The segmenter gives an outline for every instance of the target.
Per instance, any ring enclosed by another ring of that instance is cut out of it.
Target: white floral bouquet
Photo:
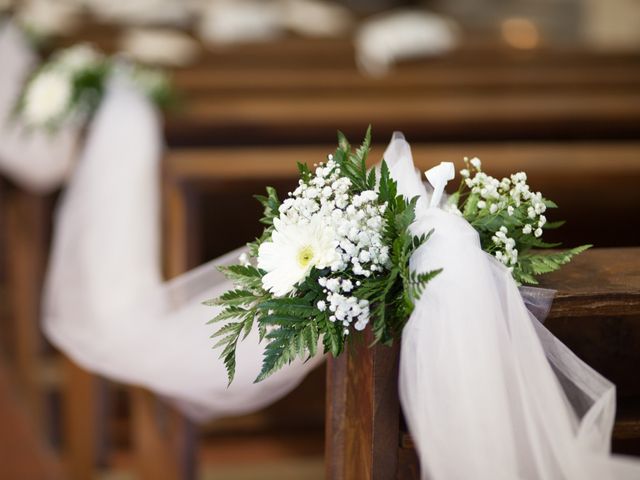
[[[125,75],[163,109],[173,101],[173,91],[168,77],[161,71],[119,61],[114,57],[106,56],[88,44],[80,44],[54,53],[50,59],[33,73],[27,81],[15,109],[15,116],[21,120],[30,128],[44,128],[54,132],[64,123],[72,119],[85,119],[93,113],[101,101],[107,80],[113,74]]]
[[[250,253],[241,255],[240,264],[221,268],[236,287],[206,304],[223,308],[211,322],[226,323],[211,337],[218,338],[215,348],[219,348],[231,383],[234,375],[237,344],[257,325],[261,341],[266,340],[262,370],[255,381],[261,381],[296,358],[306,359],[315,355],[321,342],[324,353],[341,354],[351,333],[370,326],[376,341],[388,345],[398,337],[425,287],[441,270],[414,272],[408,266],[413,251],[427,242],[430,234],[413,236],[409,228],[414,221],[417,198],[409,199],[399,194],[384,159],[378,169],[367,170],[366,161],[370,146],[370,129],[361,147],[354,151],[340,132],[338,149],[312,171],[306,164],[298,164],[300,177],[297,188],[281,203],[274,188],[267,188],[267,195],[257,197],[264,207],[263,223],[267,225],[261,237],[248,245]],[[542,229],[560,226],[546,222],[542,213],[554,204],[529,190],[524,172],[500,182],[482,173],[479,159],[472,159],[462,173],[463,181],[457,192],[448,199],[447,208],[465,217],[479,232],[483,248],[509,267],[517,281],[535,283],[534,275],[554,270],[588,246],[550,255],[534,254],[529,249],[556,246],[541,242]]]

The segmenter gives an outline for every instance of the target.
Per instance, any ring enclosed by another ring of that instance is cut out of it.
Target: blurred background
[[[164,118],[166,150],[163,166],[163,239],[167,276],[175,275],[253,239],[260,231],[261,209],[252,197],[270,184],[285,192],[295,183],[295,161],[319,162],[333,149],[338,128],[357,144],[371,123],[375,147],[372,159],[378,160],[394,129],[404,131],[421,169],[446,160],[462,165],[463,156],[480,156],[485,170],[496,177],[520,170],[527,170],[532,186],[558,202],[567,225],[552,236],[570,246],[591,242],[599,247],[638,246],[640,238],[640,0],[347,0],[328,3],[315,0],[127,0],[44,0],[0,1],[3,16],[16,18],[44,59],[57,48],[84,42],[169,70],[180,101]],[[74,368],[43,339],[38,327],[38,301],[51,233],[52,214],[59,192],[43,195],[24,192],[8,178],[2,178],[0,196],[0,478],[82,478],[125,479],[144,478],[145,462],[160,465],[173,455],[182,477],[215,480],[324,478],[325,370],[317,369],[292,394],[266,410],[197,427],[186,422],[150,393],[110,383]],[[621,384],[621,411],[640,412],[640,387],[627,379],[638,375],[638,366],[590,357],[602,374]],[[614,439],[614,450],[640,455],[640,423]],[[65,390],[80,399],[81,410],[64,407]],[[589,349],[576,340],[576,352],[589,358]]]

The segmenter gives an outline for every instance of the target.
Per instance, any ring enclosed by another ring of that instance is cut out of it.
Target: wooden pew
[[[636,186],[640,178],[640,142],[580,142],[572,143],[544,142],[428,144],[411,142],[417,168],[424,170],[442,161],[456,161],[460,168],[463,155],[480,156],[486,172],[499,177],[520,170],[527,171],[531,185],[555,200],[562,208],[557,212],[550,212],[550,216],[568,220],[568,226],[554,233],[556,239],[575,244],[589,242],[602,246],[624,246],[640,237],[640,227],[627,219],[634,217],[640,204],[640,191]],[[173,255],[185,255],[202,248],[205,258],[212,258],[259,234],[260,207],[250,195],[264,192],[265,184],[274,183],[284,192],[295,182],[296,162],[301,161],[311,164],[322,161],[336,147],[330,143],[324,146],[176,149],[169,151],[165,163],[165,174],[179,187],[175,201],[182,213],[178,229],[167,231],[167,235],[182,235],[180,243],[185,253],[173,252]],[[222,201],[231,201],[241,214],[230,215],[212,205]],[[370,155],[370,162],[380,161],[385,146],[377,144]],[[226,221],[227,231],[236,232],[237,237],[216,235],[216,227]]]
[[[210,258],[231,249],[258,234],[260,207],[249,197],[253,193],[261,193],[267,183],[275,183],[284,189],[295,182],[296,161],[320,162],[336,147],[327,145],[314,147],[272,147],[179,149],[169,150],[164,163],[165,191],[165,214],[170,218],[165,235],[171,245],[169,264],[191,265],[199,258]],[[621,208],[637,209],[640,204],[640,193],[633,186],[640,178],[640,166],[637,161],[640,151],[640,144],[633,142],[604,143],[592,142],[575,144],[555,143],[535,144],[526,142],[506,144],[413,144],[416,165],[423,170],[443,160],[458,160],[465,154],[482,156],[486,172],[500,176],[521,169],[526,170],[533,184],[560,201],[562,218],[567,218],[573,227],[580,218],[580,213],[590,209],[591,215],[598,203],[611,215],[612,205],[627,205]],[[625,221],[626,231],[618,237],[624,241],[632,241],[636,227]],[[384,146],[376,145],[370,157],[372,162],[381,158]],[[336,400],[327,410],[327,423],[337,417],[331,410],[341,404]],[[232,214],[225,213],[228,209],[220,209],[221,202],[225,205],[235,202]],[[578,230],[577,235],[583,242],[592,232]],[[219,236],[219,226],[225,223],[225,235]],[[336,377],[335,369],[330,369],[328,375]]]
[[[399,346],[367,348],[373,338],[370,331],[366,331],[364,342],[341,357],[329,361],[327,383],[326,475],[328,479],[419,479],[419,466],[411,439],[402,421],[397,393]],[[640,379],[627,367],[640,364],[640,248],[598,249],[586,252],[561,270],[547,276],[542,284],[546,287],[559,289],[546,324],[548,328],[591,365],[617,384],[619,401],[634,404],[640,394]],[[622,406],[614,430],[614,442],[640,438],[640,409],[630,410]]]

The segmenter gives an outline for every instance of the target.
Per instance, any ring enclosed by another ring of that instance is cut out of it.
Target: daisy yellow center
[[[297,262],[301,268],[307,268],[310,263],[314,257],[314,252],[312,246],[306,245],[299,249],[297,256]]]

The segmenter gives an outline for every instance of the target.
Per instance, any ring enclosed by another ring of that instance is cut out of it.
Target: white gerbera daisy
[[[43,72],[37,76],[29,86],[26,92],[24,100],[23,116],[26,122],[31,125],[44,125],[61,117],[66,111],[70,103],[72,92],[71,80],[67,74],[56,70],[51,70]]]
[[[320,217],[317,215],[312,217],[310,222],[305,224],[287,224],[277,219],[273,220],[275,228],[270,241],[264,242],[260,247],[258,253],[258,267],[268,272],[262,279],[263,287],[275,296],[283,296],[292,291],[296,285],[306,277],[313,267],[321,269],[326,268],[339,259],[336,249],[337,243],[330,228],[323,225]]]

